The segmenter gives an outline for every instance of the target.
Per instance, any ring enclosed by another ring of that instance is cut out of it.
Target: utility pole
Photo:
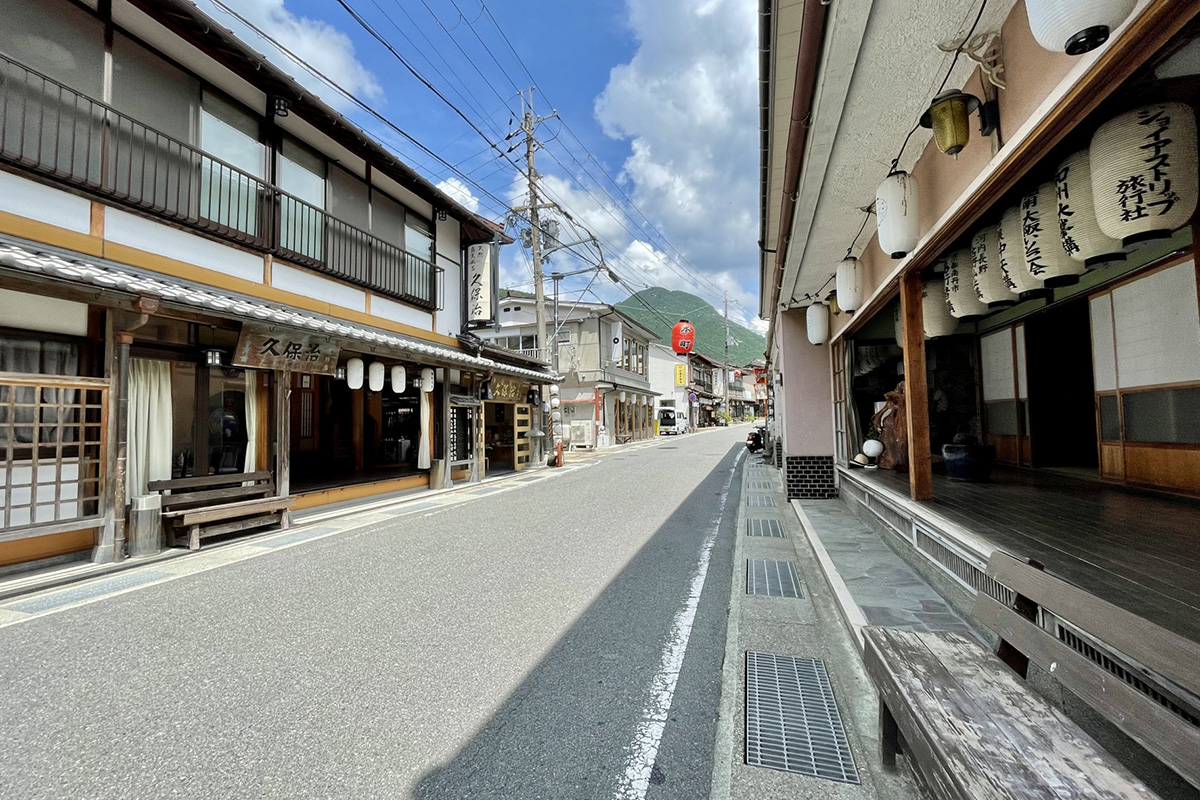
[[[724,380],[724,412],[728,421],[732,421],[730,412],[729,401],[729,390],[730,378],[728,358],[729,346],[730,342],[728,308],[728,296],[726,292],[724,296],[724,352],[723,366]]]
[[[537,338],[539,357],[548,362],[550,351],[547,344],[544,280],[543,274],[542,233],[540,222],[540,210],[554,205],[541,203],[538,192],[538,181],[540,177],[535,168],[535,154],[540,145],[534,135],[537,125],[556,116],[556,110],[545,116],[536,116],[533,111],[533,89],[530,88],[527,102],[525,94],[521,93],[523,110],[520,128],[525,135],[528,194],[527,206],[514,208],[514,212],[529,211],[531,226],[531,255],[534,273]]]

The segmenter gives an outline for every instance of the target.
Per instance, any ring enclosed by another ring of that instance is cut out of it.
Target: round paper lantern
[[[561,411],[552,411],[551,418],[552,422],[557,425],[561,422],[562,416]]]
[[[897,171],[889,174],[877,190],[875,209],[879,247],[893,259],[902,258],[915,248],[919,238],[917,184],[914,178],[905,171]]]
[[[836,275],[836,300],[841,309],[852,313],[860,307],[862,299],[861,272],[857,258],[850,257],[845,259],[838,264]]]
[[[403,393],[405,389],[406,379],[407,379],[405,367],[402,365],[394,365],[391,369],[390,380],[392,391],[397,394]]]
[[[420,375],[420,390],[423,392],[429,392],[433,391],[435,384],[435,374],[433,368],[422,368]]]
[[[346,378],[348,387],[353,390],[361,389],[364,383],[364,361],[360,358],[355,357],[348,360],[346,366]]]
[[[688,320],[681,320],[672,327],[672,346],[674,353],[683,355],[689,353],[693,350],[695,330]]]
[[[1101,46],[1109,37],[1111,30],[1120,25],[1134,8],[1135,0],[1028,0],[1026,6],[1030,27],[1035,39],[1044,49],[1054,52],[1064,52],[1069,55],[1080,55]]]
[[[561,404],[561,400],[557,397],[552,397],[549,402],[551,408],[559,408]]]
[[[1009,287],[1010,292],[1017,295],[1018,300],[1022,301],[1043,296],[1048,293],[1041,280],[1029,272],[1025,260],[1022,230],[1022,218],[1020,206],[1013,206],[1003,213],[1000,224],[999,255],[1001,268]]]
[[[1097,221],[1093,199],[1089,150],[1081,150],[1070,156],[1059,165],[1055,178],[1057,194],[1059,229],[1063,248],[1073,260],[1083,262],[1088,269],[1115,261],[1124,261],[1126,257],[1120,242],[1104,234]]]
[[[1052,288],[1073,285],[1086,270],[1084,263],[1073,260],[1062,247],[1057,211],[1057,188],[1053,182],[1045,182],[1024,196],[1021,202],[1021,223],[1026,267],[1032,275],[1042,280],[1046,288]]]
[[[1188,105],[1172,102],[1146,106],[1123,114],[1101,125],[1093,135],[1089,149],[1094,206],[1100,229],[1108,236],[1121,241],[1124,246],[1167,237],[1190,220],[1196,208],[1200,176],[1197,160],[1197,131],[1195,114]]]
[[[829,307],[822,303],[814,303],[807,308],[807,339],[814,345],[823,345],[829,340],[830,322]]]
[[[974,284],[971,250],[963,249],[950,254],[944,259],[945,269],[944,277],[945,295],[951,313],[957,320],[971,321],[978,319],[987,313],[988,309],[986,305],[977,295]]]
[[[992,225],[982,229],[972,238],[972,256],[974,285],[978,297],[992,309],[1007,307],[1016,304],[1000,265],[999,252],[999,225]]]
[[[370,391],[375,392],[382,392],[385,381],[385,367],[382,362],[374,361],[368,366],[368,386]]]
[[[946,299],[944,281],[938,277],[922,282],[922,299],[923,331],[925,338],[935,338],[953,334],[957,328],[958,322],[950,312]]]
[[[551,396],[558,396],[560,392],[558,384],[550,384],[549,392]]]

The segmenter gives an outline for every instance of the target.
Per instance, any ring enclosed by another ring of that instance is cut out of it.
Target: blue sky
[[[297,65],[210,0],[201,0],[202,7],[401,155],[403,159],[468,206],[497,221],[524,195],[525,179],[489,143],[508,149],[521,107],[517,91],[536,83],[535,111],[560,115],[540,125],[536,135],[546,144],[536,160],[546,193],[599,239],[604,256],[625,286],[588,274],[563,282],[566,296],[615,301],[648,284],[698,293],[718,307],[726,291],[735,304],[730,314],[748,323],[754,315],[757,294],[758,172],[755,0],[566,0],[540,3],[518,0],[344,0],[413,67],[485,134],[487,141],[373,37],[335,0],[219,0],[455,167],[451,169],[418,150]],[[502,275],[507,286],[532,289],[528,254],[515,245],[503,248]],[[568,271],[588,266],[588,262],[560,252],[547,269]],[[564,239],[585,237],[563,218]],[[523,165],[523,144],[507,157]],[[595,247],[580,249],[585,259],[597,260]]]

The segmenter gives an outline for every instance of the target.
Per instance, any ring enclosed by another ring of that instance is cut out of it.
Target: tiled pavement
[[[857,518],[843,502],[838,500],[804,500],[801,504],[823,546],[868,623],[873,625],[919,631],[947,631],[977,636],[971,627],[905,562],[873,531]]]

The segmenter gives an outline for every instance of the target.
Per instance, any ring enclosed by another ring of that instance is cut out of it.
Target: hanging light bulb
[[[1106,42],[1112,29],[1119,26],[1134,8],[1135,0],[1027,0],[1026,6],[1030,27],[1035,39],[1042,48],[1054,52],[1064,52],[1068,55],[1080,55],[1098,47]]]
[[[364,363],[361,358],[355,357],[348,360],[346,366],[346,377],[348,388],[355,390],[361,389],[364,383]]]
[[[1025,260],[1022,227],[1022,218],[1019,206],[1013,206],[1005,211],[1001,218],[998,248],[1001,268],[1011,293],[1017,295],[1017,300],[1022,301],[1044,296],[1048,294],[1041,279],[1030,272]]]
[[[830,327],[830,308],[823,303],[817,302],[809,306],[806,313],[807,331],[808,339],[811,344],[820,346],[828,342]]]
[[[1000,265],[999,252],[999,225],[991,225],[980,230],[972,239],[973,280],[977,296],[992,309],[1004,308],[1015,304],[1015,300]]]
[[[902,258],[915,248],[919,239],[919,208],[916,179],[904,171],[896,171],[889,174],[877,189],[875,208],[879,247],[893,259]]]
[[[842,310],[852,313],[861,306],[862,298],[861,274],[858,259],[850,256],[838,264],[836,275],[836,292],[838,304]]]

